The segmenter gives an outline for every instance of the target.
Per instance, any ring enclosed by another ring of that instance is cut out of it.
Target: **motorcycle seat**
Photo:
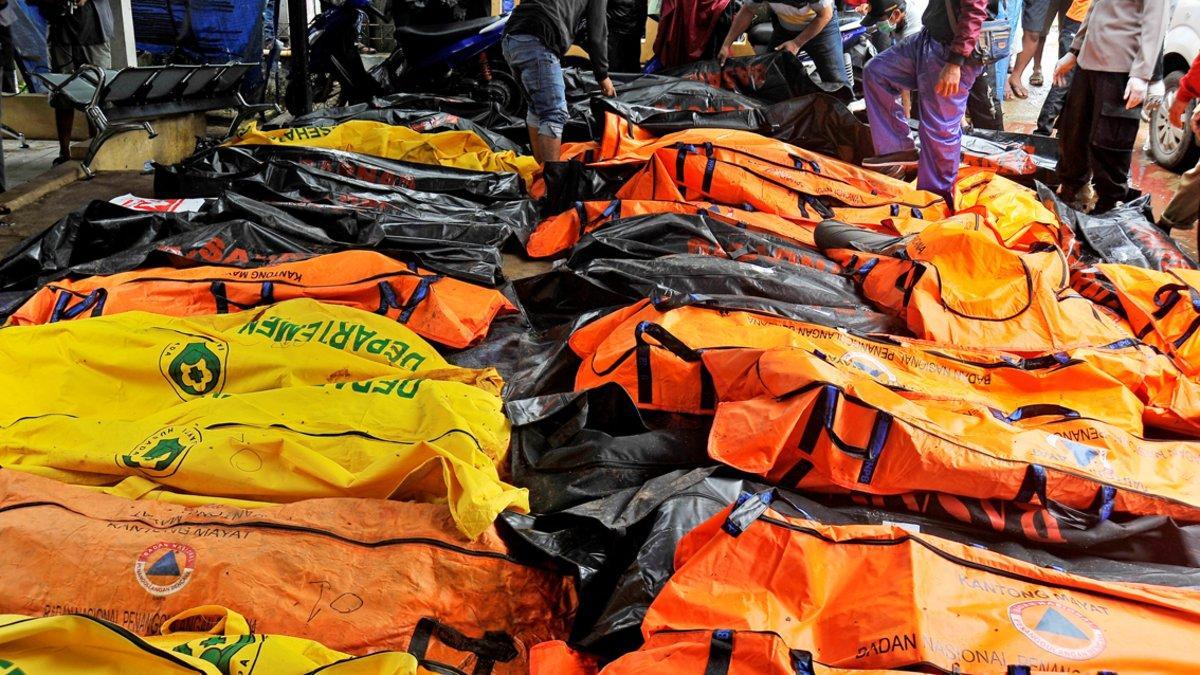
[[[396,38],[418,41],[430,41],[434,40],[447,41],[457,40],[468,37],[501,20],[497,17],[483,17],[459,22],[419,25],[396,26],[394,34]]]

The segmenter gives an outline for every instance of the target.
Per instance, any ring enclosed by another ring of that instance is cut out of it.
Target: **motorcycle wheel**
[[[322,73],[312,87],[314,110],[338,107],[343,104],[343,88],[341,82],[327,74]]]
[[[311,109],[316,110],[332,108],[342,105],[344,101],[343,90],[341,83],[327,73],[313,73],[309,75],[311,102]],[[300,95],[298,83],[294,80],[289,80],[285,96],[285,101],[289,110],[294,113],[299,107],[299,99]]]
[[[494,102],[503,111],[511,115],[518,116],[524,111],[524,103],[520,89],[514,76],[508,72],[497,68],[493,68],[491,81],[481,83],[480,92],[484,99]]]

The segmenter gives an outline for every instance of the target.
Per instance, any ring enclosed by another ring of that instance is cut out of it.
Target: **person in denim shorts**
[[[607,0],[523,0],[514,10],[508,23],[502,45],[504,55],[522,88],[528,108],[527,120],[534,157],[541,163],[559,160],[563,129],[568,119],[567,101],[560,59],[573,43],[576,29],[585,18],[588,30],[587,49],[597,81],[603,94],[610,97],[616,94],[608,74],[607,41]]]

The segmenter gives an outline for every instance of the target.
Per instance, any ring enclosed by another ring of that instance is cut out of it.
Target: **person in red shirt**
[[[1194,227],[1200,214],[1200,163],[1182,176],[1178,191],[1161,216],[1158,225],[1168,232],[1172,229],[1190,229]],[[1183,119],[1190,103],[1200,98],[1200,57],[1197,58],[1187,73],[1180,82],[1175,98],[1168,112],[1170,123],[1178,127],[1189,123],[1196,138],[1200,138],[1200,106],[1196,107],[1189,120]]]

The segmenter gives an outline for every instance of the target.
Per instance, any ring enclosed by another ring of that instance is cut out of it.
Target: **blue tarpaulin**
[[[133,0],[132,7],[138,50],[160,55],[183,54],[192,61],[204,63],[224,63],[232,61],[261,62],[263,43],[263,22],[266,0]]]
[[[14,0],[16,7],[17,19],[11,27],[15,56],[21,60],[22,70],[27,74],[49,72],[49,55],[46,40],[47,27],[39,12],[30,8],[25,0]],[[45,92],[44,88],[37,79],[30,77],[28,82],[31,92]]]
[[[133,0],[132,5],[137,50],[142,52],[171,57],[170,61],[218,64],[236,61],[259,63],[262,59],[263,37],[263,19],[267,0]],[[37,9],[31,8],[26,0],[12,0],[16,3],[18,18],[12,29],[15,49],[27,73],[49,72],[49,59],[46,41],[47,25]],[[29,83],[32,91],[45,91],[36,80]]]

